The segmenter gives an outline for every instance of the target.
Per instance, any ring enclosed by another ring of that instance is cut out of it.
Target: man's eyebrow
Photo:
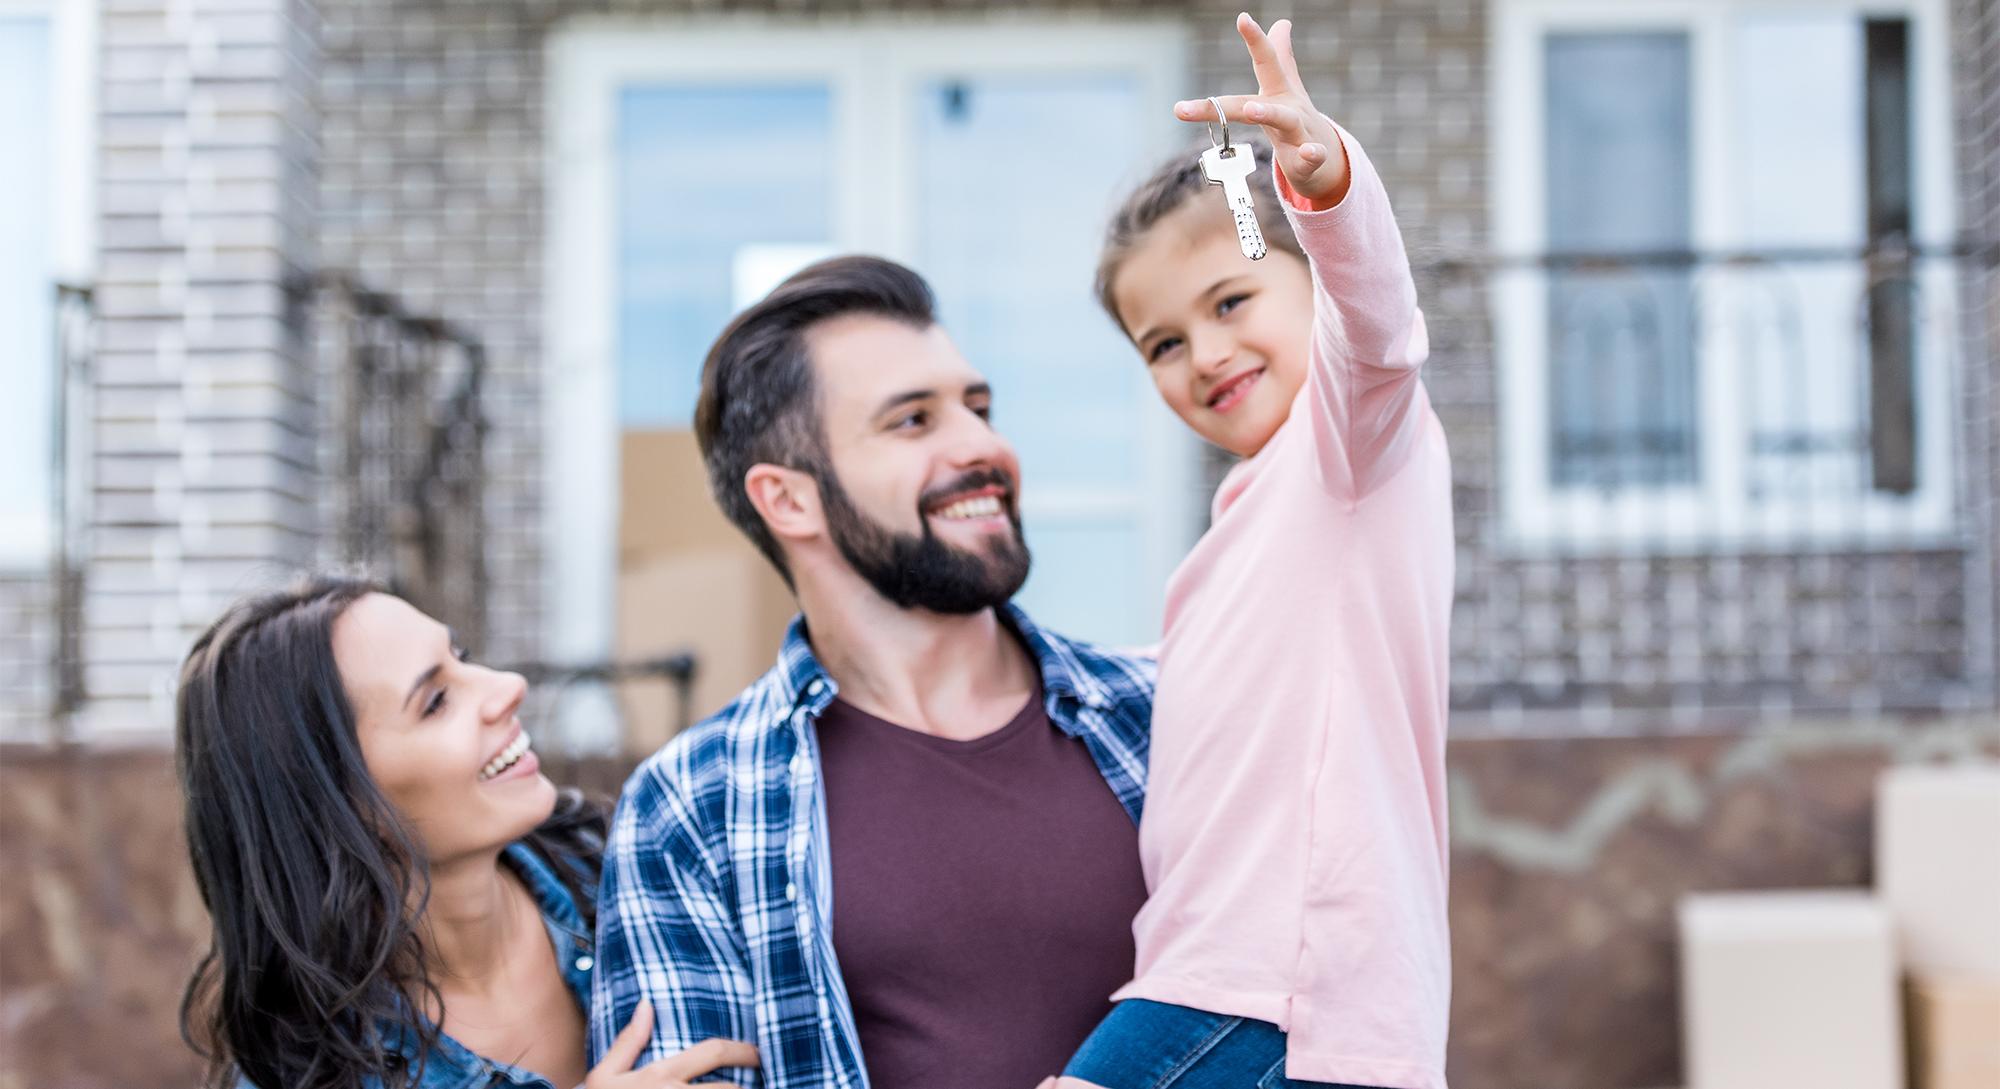
[[[875,411],[875,415],[880,415],[905,404],[932,399],[937,395],[935,390],[929,389],[919,389],[906,391],[893,395],[883,400]]]
[[[403,702],[403,707],[407,708],[412,698],[435,678],[441,669],[442,665],[433,665],[419,675]]]

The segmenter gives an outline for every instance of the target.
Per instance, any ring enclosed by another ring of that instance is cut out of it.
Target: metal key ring
[[[1214,108],[1221,126],[1222,136],[1218,146],[1227,153],[1231,148],[1227,121],[1219,97],[1210,96],[1206,99]],[[1216,143],[1214,125],[1207,128],[1212,143]]]

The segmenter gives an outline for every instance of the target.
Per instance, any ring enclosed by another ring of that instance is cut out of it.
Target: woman
[[[192,864],[212,920],[213,944],[189,983],[182,1007],[183,1033],[211,1063],[207,1084],[296,1089],[483,1089],[502,1087],[617,1089],[676,1086],[722,1067],[758,1065],[754,1047],[714,1040],[634,1070],[651,1030],[651,1011],[642,1007],[595,1068],[586,1070],[586,1013],[595,892],[605,821],[603,810],[544,778],[517,715],[527,688],[522,677],[467,663],[446,627],[364,581],[319,577],[233,606],[196,642],[184,665],[177,702],[177,746]]]

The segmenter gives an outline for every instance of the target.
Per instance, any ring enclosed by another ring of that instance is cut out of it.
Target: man
[[[768,1088],[1028,1089],[1062,1068],[1132,972],[1131,922],[1145,895],[1136,847],[1153,687],[1152,665],[1044,633],[1009,603],[1030,569],[1019,521],[1018,459],[991,425],[992,391],[936,324],[931,291],[914,272],[878,258],[846,257],[807,268],[734,320],[709,352],[697,414],[698,439],[720,506],[784,575],[802,606],[775,667],[728,707],[655,753],[628,781],[606,855],[593,1000],[593,1052],[601,1052],[645,997],[657,1011],[652,1049],[661,1055],[716,1036],[758,1045]]]

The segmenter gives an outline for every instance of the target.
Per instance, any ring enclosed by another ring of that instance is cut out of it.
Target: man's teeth
[[[964,519],[999,516],[1003,510],[1002,505],[998,497],[989,496],[962,500],[935,512],[937,516],[949,519]]]
[[[481,781],[493,778],[515,764],[530,749],[531,739],[523,730],[513,741],[490,761],[481,771],[480,776]]]

